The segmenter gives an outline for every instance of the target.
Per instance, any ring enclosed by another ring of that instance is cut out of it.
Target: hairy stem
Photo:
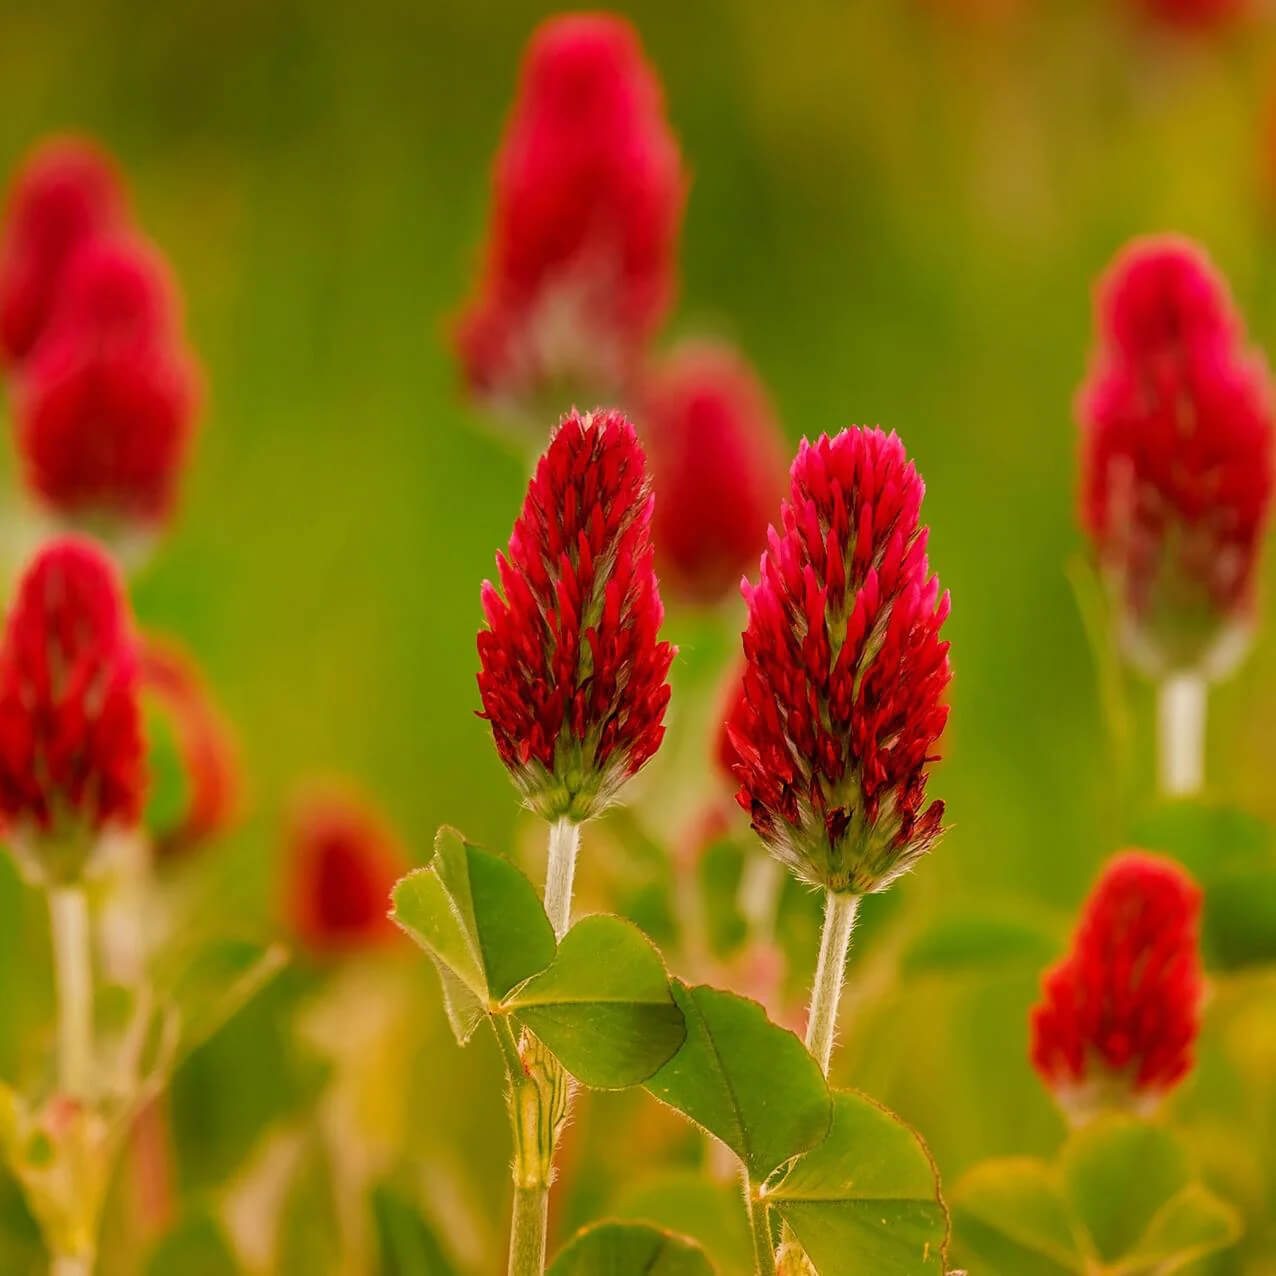
[[[508,1276],[543,1276],[545,1263],[548,1204],[548,1189],[544,1187],[521,1187],[515,1186],[509,1253]]]
[[[58,1025],[58,1078],[60,1088],[65,1095],[81,1101],[90,1097],[93,1084],[93,1045],[92,1041],[93,993],[89,923],[87,901],[83,888],[78,885],[50,887],[48,894],[52,943],[56,976]]]
[[[1190,796],[1200,792],[1204,782],[1204,756],[1207,692],[1205,680],[1197,673],[1176,673],[1163,680],[1158,690],[1158,755],[1160,788],[1168,796]]]
[[[579,824],[567,817],[562,817],[550,824],[547,867],[544,898],[545,909],[557,938],[561,939],[569,927],[575,866],[580,842]]]
[[[859,895],[829,891],[826,896],[825,914],[818,960],[808,1016],[805,1042],[808,1049],[826,1075],[828,1074],[848,951],[859,902]]]
[[[745,1203],[752,1235],[756,1276],[776,1276],[775,1248],[766,1205],[756,1197],[753,1185],[746,1169],[742,1173]]]

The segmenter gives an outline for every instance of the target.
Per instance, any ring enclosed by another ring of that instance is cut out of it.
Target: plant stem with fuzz
[[[744,1198],[752,1236],[756,1276],[776,1276],[775,1252],[766,1205],[756,1197],[753,1185],[745,1168],[742,1172]]]
[[[851,893],[828,891],[826,895],[825,914],[818,960],[808,1016],[805,1044],[824,1072],[828,1074],[848,951],[859,904],[859,896]]]
[[[93,1048],[92,1044],[93,992],[88,907],[83,887],[76,884],[52,887],[48,891],[51,935],[56,975],[58,1025],[58,1084],[66,1096],[82,1101],[89,1097],[93,1083]]]
[[[1158,689],[1158,754],[1160,787],[1167,796],[1181,797],[1198,794],[1203,787],[1207,687],[1203,676],[1193,672],[1172,674],[1162,681]]]
[[[544,900],[545,909],[557,939],[561,940],[569,927],[575,866],[580,843],[580,825],[565,815],[552,822],[550,826]]]

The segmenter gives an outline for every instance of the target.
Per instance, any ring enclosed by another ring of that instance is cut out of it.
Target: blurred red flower
[[[1185,870],[1168,859],[1128,850],[1108,862],[1085,905],[1070,953],[1043,977],[1042,999],[1031,1014],[1031,1060],[1044,1081],[1074,1116],[1083,1117],[1103,1103],[1155,1099],[1180,1081],[1190,1069],[1203,988],[1197,933],[1202,894]]]
[[[171,726],[183,771],[184,789],[180,815],[171,824],[153,831],[155,851],[163,859],[189,852],[224,831],[236,817],[241,788],[241,778],[235,741],[193,658],[174,640],[145,633],[140,640],[140,675],[143,695],[155,702]]]
[[[285,915],[290,930],[305,947],[319,956],[346,953],[385,944],[398,933],[388,918],[391,887],[408,868],[406,856],[382,819],[363,801],[335,790],[313,793],[299,800],[290,818],[285,837]]]
[[[475,296],[459,319],[454,339],[470,391],[494,404],[528,412],[545,388],[565,385],[593,396],[609,394],[627,380],[647,340],[666,314],[675,289],[675,251],[686,186],[679,151],[665,119],[662,90],[630,24],[608,14],[577,14],[549,19],[533,34],[524,57],[517,97],[494,168],[492,217],[484,271]]]
[[[44,329],[57,296],[64,271],[76,248],[91,236],[125,222],[125,199],[114,165],[91,141],[68,137],[49,140],[38,146],[21,166],[11,184],[0,239],[0,362],[18,364],[28,356]]]
[[[639,422],[650,463],[654,492],[653,535],[660,578],[665,590],[699,602],[715,602],[736,586],[742,573],[754,566],[765,544],[766,531],[785,489],[785,443],[764,388],[745,359],[728,345],[690,342],[657,364],[643,382]]]
[[[1155,677],[1179,670],[1209,670],[1229,663],[1252,619],[1257,559],[1272,491],[1272,419],[1268,372],[1260,357],[1242,347],[1243,332],[1224,284],[1199,250],[1175,236],[1137,241],[1121,253],[1100,286],[1095,305],[1099,342],[1089,377],[1077,400],[1082,438],[1081,514],[1117,610],[1127,655]]]
[[[51,878],[76,875],[99,834],[109,826],[134,824],[140,815],[144,788],[144,760],[137,699],[138,659],[125,598],[116,567],[93,542],[67,536],[47,544],[26,569],[9,613],[0,650],[0,813],[11,832]]]
[[[837,891],[864,893],[882,890],[927,852],[942,832],[943,802],[924,803],[927,773],[948,715],[943,696],[950,678],[948,643],[938,636],[950,606],[927,562],[925,529],[918,522],[924,486],[898,438],[875,429],[855,428],[802,445],[792,467],[790,496],[781,509],[781,530],[771,529],[758,585],[743,587],[750,614],[744,636],[744,709],[729,735],[737,753],[738,800],[769,849],[801,879]]]
[[[501,590],[485,580],[481,596],[487,627],[478,636],[480,697],[498,752],[528,804],[549,820],[567,815],[582,821],[605,806],[623,783],[649,760],[661,743],[673,648],[657,638],[663,612],[652,564],[650,525],[652,503],[642,450],[632,425],[620,412],[601,410],[565,416],[536,468],[506,553],[497,557]]]

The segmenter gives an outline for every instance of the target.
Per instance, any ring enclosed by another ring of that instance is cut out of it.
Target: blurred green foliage
[[[1268,187],[1276,159],[1267,131],[1273,35],[1258,23],[1206,42],[1176,41],[1138,27],[1118,0],[1020,0],[983,19],[955,0],[871,3],[651,0],[630,10],[667,87],[669,111],[694,175],[683,244],[683,298],[669,333],[726,333],[758,364],[792,439],[859,421],[899,430],[927,480],[932,561],[952,593],[953,717],[934,785],[954,826],[929,863],[895,889],[897,913],[855,958],[835,1080],[867,1089],[922,1130],[948,1180],[988,1155],[1054,1155],[1063,1128],[1026,1062],[1026,1014],[1041,966],[1102,859],[1133,836],[1150,808],[1150,697],[1133,685],[1132,773],[1115,766],[1092,658],[1064,566],[1077,551],[1071,399],[1086,364],[1090,281],[1127,236],[1171,227],[1202,239],[1230,279],[1258,344],[1276,351],[1276,232]],[[487,167],[509,101],[520,45],[547,7],[504,0],[183,5],[0,0],[0,169],[49,129],[86,129],[120,155],[144,225],[176,263],[210,399],[180,523],[134,591],[140,619],[182,637],[199,655],[240,734],[250,809],[241,831],[194,867],[210,922],[276,924],[279,812],[298,777],[349,772],[384,806],[418,862],[445,821],[539,869],[539,831],[525,822],[473,708],[478,586],[513,523],[526,463],[461,402],[445,342],[447,319],[468,289],[484,231]],[[469,1270],[493,1270],[508,1199],[508,1139],[491,1042],[455,1051],[423,959],[399,1046],[416,1062],[396,1082],[409,1122],[377,1109],[436,1211],[452,1219],[451,1256]],[[294,1020],[319,992],[305,970],[282,979],[183,1068],[173,1097],[182,1192],[196,1201],[243,1170],[263,1122],[305,1117],[331,1066],[295,1037]],[[1249,1241],[1254,1263],[1275,1248],[1276,1185],[1271,984],[1256,975],[1211,1002],[1201,1070],[1179,1103],[1213,1177],[1261,1227]],[[740,614],[734,606],[718,617],[671,614],[667,630],[680,645],[669,754],[636,793],[638,811],[587,828],[580,880],[586,903],[607,900],[669,932],[667,872],[641,839],[673,836],[664,793],[710,790],[701,729]],[[699,1156],[695,1138],[642,1095],[589,1095],[574,1122],[552,1224],[560,1239],[656,1172]],[[1271,822],[1276,644],[1266,631],[1237,677],[1212,697],[1208,773],[1219,801]],[[0,1075],[31,1076],[49,1042],[47,944],[39,907],[0,858]],[[0,1251],[18,1272],[31,1241],[19,1210]],[[886,957],[907,951],[907,983],[883,984]],[[417,1241],[382,1200],[381,1231]],[[991,918],[984,946],[969,918]]]

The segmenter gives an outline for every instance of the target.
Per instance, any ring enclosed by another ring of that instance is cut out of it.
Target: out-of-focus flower
[[[722,599],[757,558],[765,543],[767,527],[785,487],[785,444],[766,394],[752,368],[734,349],[720,344],[688,343],[658,364],[643,383],[640,422],[651,470],[654,491],[653,538],[663,587],[699,603]]]
[[[144,797],[144,758],[137,697],[139,661],[121,582],[112,563],[94,543],[69,536],[47,544],[27,568],[9,613],[0,652],[0,812],[27,869],[50,881],[71,879],[80,872],[98,837],[112,827],[136,824]]]
[[[27,481],[39,498],[61,516],[110,533],[121,527],[149,531],[161,525],[171,514],[200,399],[200,381],[196,365],[182,349],[164,341],[99,340],[87,325],[51,333],[28,363],[15,400],[18,440]]]
[[[408,866],[405,854],[381,818],[360,799],[335,791],[311,794],[299,800],[291,816],[285,837],[285,916],[290,930],[307,949],[318,955],[334,955],[379,946],[392,939],[397,932],[388,918],[390,890]]]
[[[950,679],[948,644],[938,636],[950,604],[930,570],[919,515],[924,486],[896,435],[856,427],[802,446],[791,470],[791,493],[781,509],[781,530],[771,529],[758,585],[743,585],[750,615],[744,636],[746,708],[730,735],[737,754],[738,800],[769,849],[801,879],[837,892],[866,893],[882,890],[930,849],[942,831],[943,803],[924,804],[927,773],[948,714],[942,697]]]
[[[1224,285],[1200,252],[1180,239],[1140,240],[1121,254],[1100,289],[1096,306],[1100,340],[1090,376],[1077,399],[1082,435],[1081,513],[1114,604],[1126,653],[1144,672],[1158,677],[1181,671],[1222,673],[1242,648],[1252,623],[1257,559],[1272,490],[1272,422],[1268,372],[1260,357],[1242,347],[1242,329]]]
[[[1225,27],[1244,14],[1248,6],[1247,0],[1134,0],[1135,7],[1147,18],[1168,27],[1185,32],[1205,33]]]
[[[155,247],[134,233],[104,233],[91,237],[71,255],[51,307],[42,341],[82,340],[96,347],[143,347],[176,342],[180,335],[180,311],[177,288],[169,265]]]
[[[533,414],[547,390],[568,388],[594,396],[609,394],[628,379],[649,337],[665,316],[674,292],[676,243],[686,188],[679,151],[665,119],[661,87],[630,24],[607,14],[578,14],[549,19],[533,34],[523,61],[517,99],[494,167],[492,216],[485,269],[476,294],[459,319],[454,341],[472,394],[518,416]]]
[[[0,242],[0,362],[18,364],[30,353],[48,321],[66,267],[76,249],[93,235],[122,224],[125,218],[125,200],[114,166],[91,142],[75,138],[57,138],[37,147],[19,170],[11,185]]]
[[[190,851],[226,830],[236,816],[241,788],[239,764],[234,739],[195,662],[182,647],[171,640],[146,633],[139,644],[142,695],[155,703],[171,728],[181,770],[181,799],[179,808],[168,821],[152,832],[157,856],[167,859]]]
[[[1043,998],[1031,1014],[1031,1060],[1044,1081],[1074,1118],[1083,1119],[1097,1108],[1110,1104],[1148,1106],[1181,1080],[1190,1069],[1203,989],[1197,930],[1202,893],[1182,867],[1160,857],[1130,850],[1111,859],[1086,902],[1070,953],[1043,977]]]
[[[673,647],[657,638],[663,612],[652,564],[650,525],[652,504],[641,447],[631,424],[620,412],[570,413],[558,427],[532,478],[506,554],[497,557],[501,590],[484,581],[481,598],[488,627],[478,635],[480,697],[498,752],[528,804],[547,819],[585,820],[611,802],[620,786],[649,760],[661,743]]]

